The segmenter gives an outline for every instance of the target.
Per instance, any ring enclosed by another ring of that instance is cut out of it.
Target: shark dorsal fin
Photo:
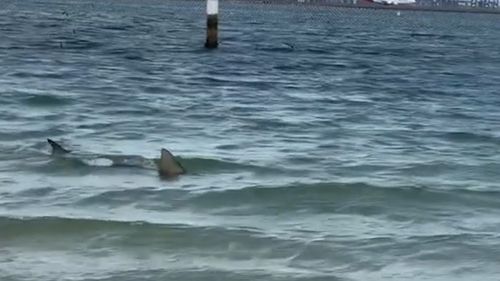
[[[54,141],[50,139],[47,139],[47,142],[51,145],[52,149],[52,155],[59,155],[63,154],[70,153],[70,151],[65,149],[60,145]]]
[[[161,157],[159,163],[159,171],[160,175],[170,177],[179,175],[185,173],[185,169],[182,166],[175,158],[171,152],[166,149],[161,149]]]

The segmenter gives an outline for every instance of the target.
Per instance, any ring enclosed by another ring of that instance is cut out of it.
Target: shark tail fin
[[[51,145],[52,149],[52,155],[59,155],[63,154],[70,153],[70,151],[65,149],[60,145],[54,141],[50,139],[47,139],[47,142]]]
[[[166,149],[162,148],[164,149],[161,149],[161,157],[159,163],[159,171],[160,175],[169,177],[176,176],[182,174],[186,172],[184,168],[182,166],[175,158],[171,152]]]

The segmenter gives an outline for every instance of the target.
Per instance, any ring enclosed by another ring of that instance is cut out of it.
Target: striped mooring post
[[[207,0],[207,36],[205,44],[205,47],[210,49],[217,48],[218,46],[218,0]]]

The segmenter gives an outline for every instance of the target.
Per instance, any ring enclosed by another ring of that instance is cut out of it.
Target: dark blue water
[[[3,0],[0,4],[0,280],[394,280],[498,280],[500,259],[500,37],[499,16],[385,11],[221,2],[219,50],[203,50],[205,18],[203,1],[69,1]],[[141,165],[110,166],[105,162],[51,157],[46,137],[59,141],[68,149],[82,155],[112,154],[125,159],[158,159],[162,146],[172,151],[189,172],[174,180],[160,179],[155,168]]]

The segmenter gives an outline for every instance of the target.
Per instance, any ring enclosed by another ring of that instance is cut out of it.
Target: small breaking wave
[[[192,207],[207,209],[240,206],[249,206],[258,211],[266,212],[265,208],[274,210],[278,209],[289,212],[304,210],[323,213],[355,213],[365,215],[390,214],[392,209],[406,209],[432,207],[441,204],[450,208],[460,207],[465,205],[472,206],[497,208],[494,198],[499,192],[491,191],[456,190],[442,190],[419,186],[409,186],[387,187],[377,186],[365,183],[351,183],[324,182],[320,183],[304,184],[300,183],[271,187],[253,186],[241,189],[231,190],[210,191],[198,194],[189,200]]]
[[[60,217],[56,216],[22,217],[0,216],[0,237],[4,242],[28,239],[35,236],[39,241],[46,241],[50,243],[57,243],[56,236],[60,239],[75,239],[83,237],[88,238],[84,244],[94,247],[98,244],[108,247],[113,246],[120,246],[120,248],[134,247],[138,246],[157,249],[157,245],[161,245],[165,252],[181,248],[193,248],[227,251],[232,241],[251,250],[251,245],[271,246],[277,243],[298,244],[293,240],[269,236],[257,229],[237,227],[207,226],[199,226],[187,224],[156,223],[144,221],[137,221],[106,219]]]

